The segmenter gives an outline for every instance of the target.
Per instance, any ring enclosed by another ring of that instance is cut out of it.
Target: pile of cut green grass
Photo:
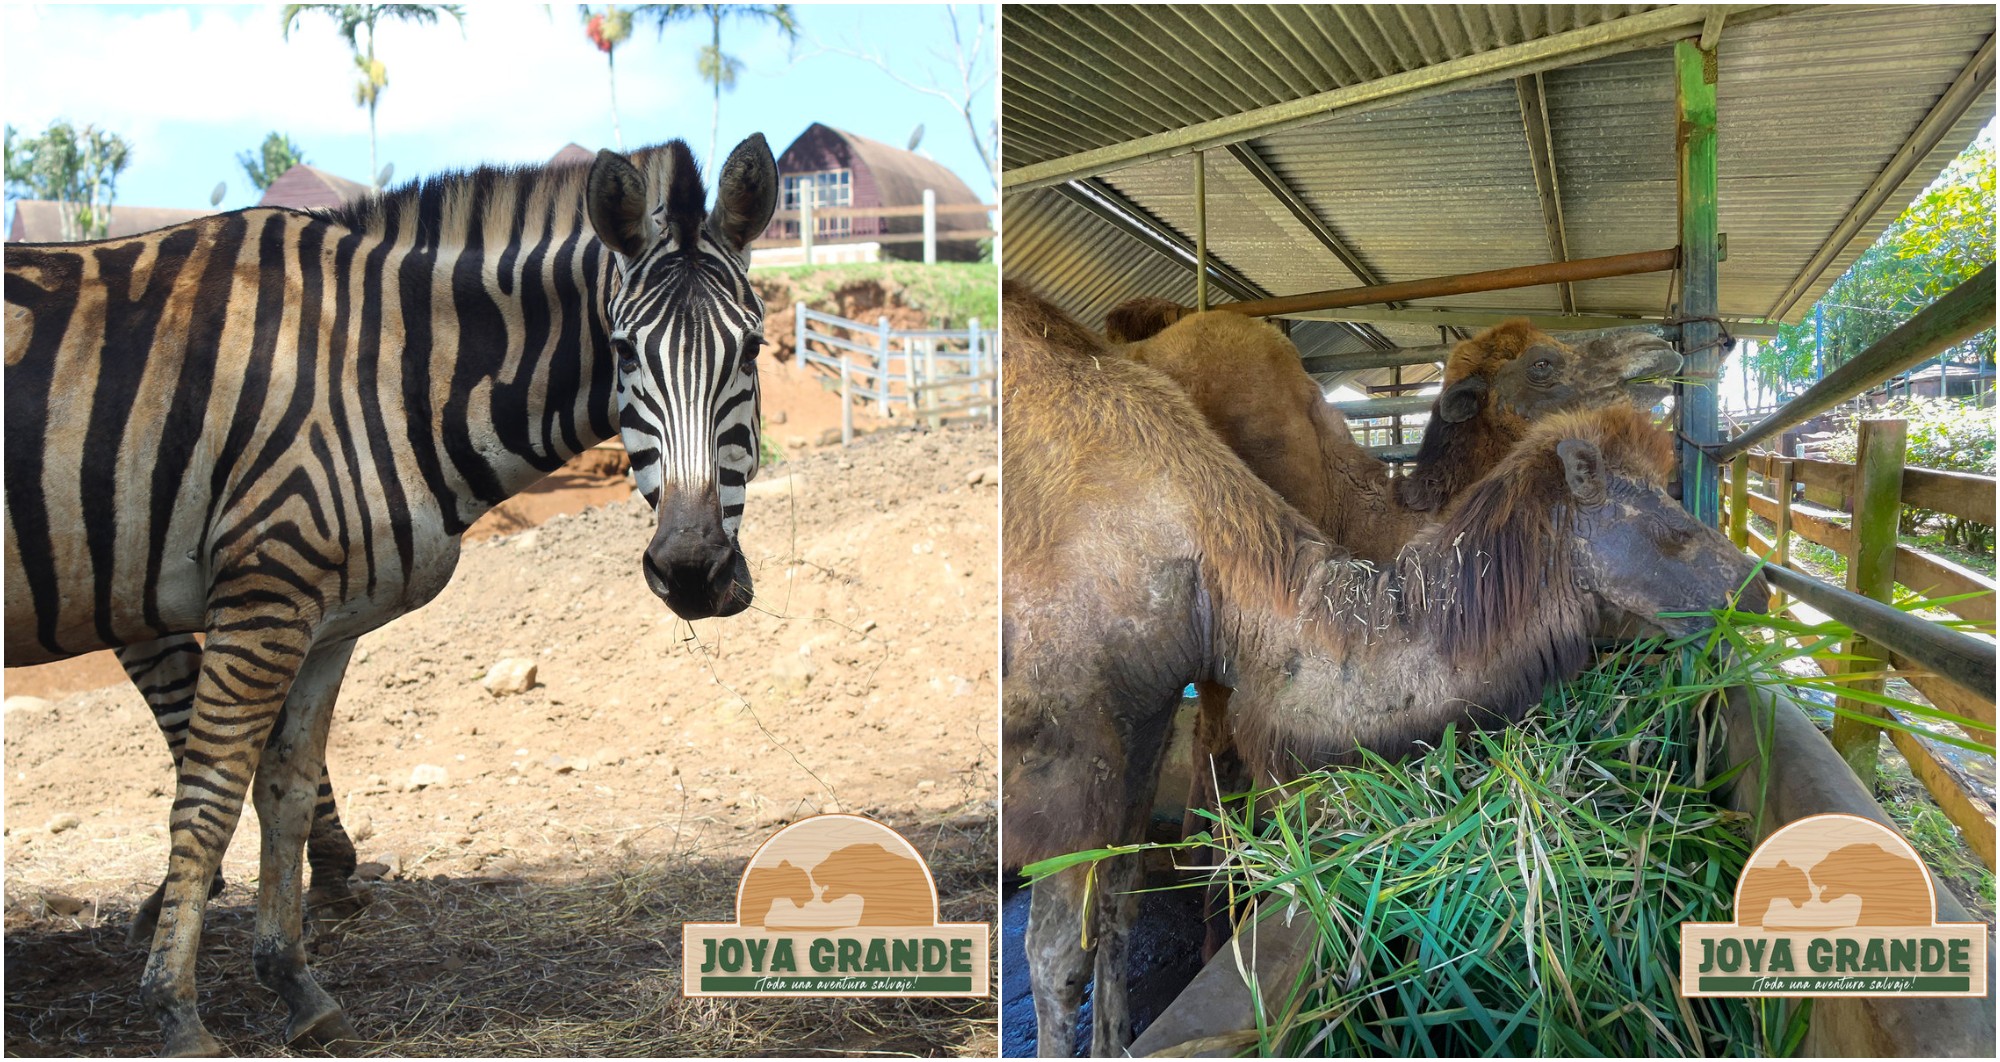
[[[1714,694],[1725,683],[1703,653],[1639,651],[1611,655],[1574,682],[1551,691],[1527,723],[1504,731],[1450,733],[1424,757],[1319,771],[1278,792],[1234,798],[1213,826],[1227,854],[1224,872],[1240,902],[1284,896],[1291,914],[1317,923],[1318,953],[1294,986],[1264,986],[1268,1026],[1259,1032],[1261,1053],[1283,1055],[1789,1055],[1803,1036],[1805,1014],[1781,1001],[1682,998],[1677,980],[1679,927],[1685,921],[1729,921],[1735,883],[1752,847],[1744,817],[1719,807]]]

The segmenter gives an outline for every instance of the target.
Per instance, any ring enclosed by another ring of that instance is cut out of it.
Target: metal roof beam
[[[1325,247],[1345,269],[1366,285],[1383,284],[1384,279],[1364,263],[1360,258],[1299,196],[1286,180],[1275,172],[1253,146],[1247,143],[1233,143],[1226,148],[1267,191],[1298,220],[1311,236]]]
[[[1296,218],[1313,238],[1327,248],[1341,265],[1365,284],[1378,284],[1383,282],[1300,197],[1287,181],[1275,172],[1255,149],[1248,142],[1228,145],[1228,152]],[[1363,326],[1357,329],[1370,344],[1380,349],[1392,348],[1394,343],[1371,326]]]
[[[1002,188],[1010,192],[1050,186],[1102,174],[1134,164],[1243,141],[1285,130],[1319,123],[1342,115],[1505,81],[1512,78],[1664,44],[1699,33],[1713,12],[1700,4],[1669,6],[1388,76],[1010,170],[1002,173]],[[1732,26],[1813,8],[1821,5],[1724,5]]]
[[[1134,238],[1164,257],[1184,265],[1192,274],[1197,268],[1196,250],[1186,238],[1100,180],[1093,179],[1056,185],[1055,192]],[[1269,298],[1269,293],[1211,253],[1206,258],[1208,283],[1237,301],[1244,302]],[[1372,328],[1343,322],[1344,328],[1372,346],[1391,347],[1395,345]]]
[[[1553,153],[1553,142],[1547,108],[1546,91],[1542,75],[1538,73],[1517,78],[1515,82],[1537,194],[1540,201],[1551,260],[1559,262],[1569,260],[1566,232],[1562,215],[1559,176]],[[1557,286],[1561,308],[1565,314],[1573,314],[1576,310],[1572,283],[1564,282]]]
[[[1887,203],[1891,195],[1995,81],[1995,39],[1990,35],[1895,154],[1863,192],[1802,270],[1788,283],[1765,316],[1772,320],[1781,320],[1847,249]]]
[[[1465,326],[1483,328],[1514,319],[1525,319],[1533,326],[1547,332],[1556,332],[1619,327],[1667,327],[1665,316],[1640,314],[1543,314],[1528,310],[1463,308],[1448,310],[1414,309],[1388,309],[1369,306],[1272,315],[1283,319],[1307,321],[1358,321],[1438,327]],[[1777,335],[1776,323],[1748,321],[1726,321],[1726,328],[1737,338],[1771,339]]]

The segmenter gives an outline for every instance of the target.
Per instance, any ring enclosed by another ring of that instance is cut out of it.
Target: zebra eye
[[[627,339],[619,338],[613,340],[613,348],[617,356],[620,370],[627,373],[636,371],[639,367],[639,360],[635,346]]]
[[[740,358],[741,367],[745,372],[754,370],[756,358],[764,341],[764,337],[760,334],[753,334],[744,338],[741,345]]]

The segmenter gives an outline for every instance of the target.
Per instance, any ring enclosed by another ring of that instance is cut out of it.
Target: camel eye
[[[1537,382],[1545,382],[1553,377],[1557,367],[1555,362],[1552,358],[1544,356],[1537,359],[1530,365],[1528,372],[1531,379]]]

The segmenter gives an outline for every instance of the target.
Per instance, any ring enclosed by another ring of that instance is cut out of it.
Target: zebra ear
[[[722,169],[715,207],[709,218],[709,228],[738,254],[744,254],[769,223],[775,209],[778,191],[778,174],[776,162],[763,135],[757,132],[733,149]]]
[[[611,250],[628,259],[636,258],[645,248],[651,235],[645,199],[645,181],[637,169],[623,156],[606,149],[599,152],[588,177],[586,195],[588,217],[595,233]]]

